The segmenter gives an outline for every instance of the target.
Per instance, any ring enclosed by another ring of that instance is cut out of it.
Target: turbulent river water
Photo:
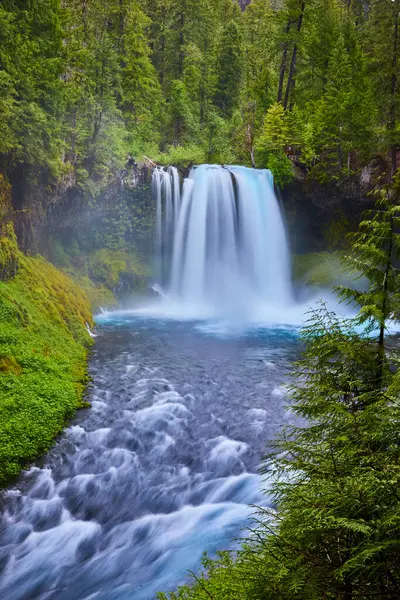
[[[262,483],[257,473],[266,444],[282,426],[292,418],[286,406],[285,387],[289,363],[298,351],[297,335],[294,329],[255,328],[239,335],[217,335],[208,323],[151,319],[115,313],[103,317],[99,323],[97,340],[91,363],[93,382],[90,393],[91,409],[82,411],[45,458],[21,477],[17,487],[7,490],[1,500],[3,510],[0,522],[0,597],[9,600],[151,600],[159,590],[167,591],[186,579],[188,570],[198,570],[202,552],[231,547],[252,514],[248,504],[268,504],[268,494],[261,494]]]

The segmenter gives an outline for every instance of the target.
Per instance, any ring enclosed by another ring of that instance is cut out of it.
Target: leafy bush
[[[189,144],[182,146],[169,146],[167,150],[163,153],[156,154],[152,158],[157,163],[168,165],[172,164],[178,166],[187,166],[193,164],[201,164],[206,162],[206,155],[203,148],[199,145],[193,144]]]
[[[267,158],[266,167],[271,170],[274,176],[274,180],[276,184],[279,188],[283,188],[286,185],[292,180],[294,176],[293,167],[291,160],[283,153],[270,153]]]

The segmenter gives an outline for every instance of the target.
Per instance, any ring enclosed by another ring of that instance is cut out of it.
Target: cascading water
[[[157,274],[159,283],[167,293],[168,297],[183,304],[212,307],[220,312],[234,305],[238,310],[259,303],[280,307],[289,305],[292,300],[290,273],[290,259],[284,224],[279,205],[274,192],[272,175],[270,171],[234,166],[224,167],[212,165],[202,165],[192,169],[188,179],[184,181],[181,198],[177,170],[172,167],[166,169],[154,169],[153,182],[157,204]]]
[[[156,234],[156,258],[157,262],[156,269],[158,279],[160,283],[164,282],[168,276],[170,258],[172,254],[174,235],[179,216],[181,195],[180,196],[179,177],[176,167],[169,167],[166,171],[162,169],[155,169],[153,175],[153,193],[156,199],[157,207]]]

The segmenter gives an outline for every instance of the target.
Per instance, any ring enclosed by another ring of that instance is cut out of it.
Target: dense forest
[[[338,181],[360,172],[373,158],[381,169],[391,152],[392,171],[395,167],[399,104],[399,2],[390,0],[255,0],[238,4],[229,0],[106,0],[3,0],[0,9],[0,170],[13,182],[28,177],[62,189],[75,186],[94,197],[126,163],[128,155],[141,162],[146,157],[161,163],[235,162],[273,169],[277,182],[283,184],[292,177],[293,165],[321,181]]]

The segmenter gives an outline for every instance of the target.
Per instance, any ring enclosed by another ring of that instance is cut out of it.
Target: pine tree
[[[365,58],[362,53],[352,24],[347,20],[343,23],[339,23],[336,29],[337,37],[330,54],[326,58],[326,66],[323,80],[318,79],[321,83],[319,96],[306,102],[300,109],[300,120],[302,124],[305,157],[312,160],[313,174],[322,180],[341,179],[346,175],[350,175],[357,156],[364,158],[372,151],[374,137],[372,127],[374,116],[373,96],[367,75]],[[306,93],[310,98],[311,92]]]
[[[376,335],[377,353],[375,377],[378,385],[382,386],[388,365],[385,346],[385,335],[389,319],[398,319],[400,312],[400,277],[399,272],[395,265],[400,252],[400,236],[399,232],[400,216],[400,206],[394,201],[398,195],[399,183],[396,178],[393,191],[388,185],[381,192],[381,196],[376,210],[368,213],[360,224],[359,231],[351,236],[353,240],[352,254],[346,258],[347,269],[358,277],[366,277],[371,284],[366,291],[360,291],[347,288],[340,288],[339,292],[345,300],[355,303],[361,308],[358,317],[360,325],[365,326]]]
[[[292,97],[296,79],[298,54],[301,42],[303,25],[305,14],[309,4],[306,0],[285,0],[283,9],[279,14],[279,19],[281,22],[281,29],[282,33],[278,39],[278,43],[281,49],[281,60],[279,72],[279,81],[277,98],[277,102],[282,102],[285,109],[291,107],[293,101]]]
[[[131,142],[131,150],[134,154],[144,144],[157,144],[159,141],[163,119],[164,102],[156,71],[150,59],[150,49],[147,37],[147,33],[150,22],[136,1],[130,1],[123,16],[123,47],[121,52],[122,66],[122,95],[121,104]]]
[[[240,113],[236,116],[235,131],[236,140],[235,145],[236,154],[242,161],[255,166],[254,143],[260,132],[266,112],[275,99],[277,83],[275,49],[276,22],[275,15],[269,1],[261,0],[254,0],[247,8],[242,16],[243,38],[243,82],[240,99]]]
[[[125,150],[123,146],[125,137],[124,124],[117,100],[121,95],[121,62],[119,54],[120,22],[117,0],[108,0],[106,4],[96,0],[69,0],[64,16],[65,48],[65,95],[67,102],[65,117],[65,124],[67,151],[65,156],[66,164],[71,165],[76,176],[78,185],[90,196],[95,196],[113,175],[116,170],[122,167]]]
[[[227,117],[232,116],[233,110],[238,104],[242,74],[242,38],[240,29],[236,21],[232,20],[227,23],[222,33],[219,48],[217,72],[218,76],[215,99],[215,103],[220,109],[223,115]]]
[[[311,322],[302,335],[307,347],[296,373],[300,382],[293,387],[293,411],[308,424],[289,429],[276,445],[276,450],[267,456],[265,474],[274,477],[273,492],[278,511],[278,518],[267,512],[261,530],[266,535],[265,554],[273,561],[280,556],[280,585],[284,591],[283,597],[310,598],[396,598],[399,579],[396,564],[400,554],[399,521],[399,502],[393,491],[398,484],[400,448],[395,432],[399,422],[399,405],[389,378],[383,393],[375,378],[377,363],[373,340],[355,330],[356,321],[342,321],[322,308],[312,315]]]
[[[384,152],[389,150],[391,167],[391,177],[393,177],[397,169],[397,147],[399,112],[400,44],[400,0],[370,0],[369,17],[365,27],[366,31],[365,39],[366,51],[370,56],[370,73],[375,89],[375,102],[378,109],[379,118],[381,147]]]
[[[4,132],[0,144],[0,158],[5,171],[16,164],[35,165],[50,172],[50,176],[57,176],[60,168],[61,120],[63,105],[62,82],[60,78],[62,70],[61,50],[62,46],[62,35],[59,3],[52,0],[29,0],[29,2],[5,0],[0,8],[0,83],[2,90],[0,104],[1,126]]]

